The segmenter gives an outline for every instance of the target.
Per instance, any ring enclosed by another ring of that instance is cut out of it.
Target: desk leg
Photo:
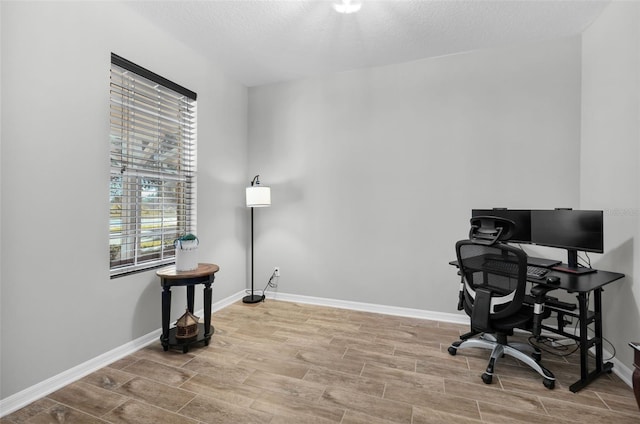
[[[601,288],[594,291],[594,309],[595,313],[594,322],[595,340],[596,362],[596,369],[594,373],[596,377],[603,372],[611,372],[613,367],[613,363],[609,362],[604,363],[603,346],[604,340],[603,335],[602,312],[602,299],[601,295],[603,290]]]
[[[602,289],[597,289],[593,291],[594,295],[594,316],[593,318],[595,335],[590,343],[588,335],[589,314],[587,297],[587,293],[580,293],[578,296],[579,307],[580,331],[580,371],[581,379],[570,386],[570,390],[575,393],[582,389],[604,372],[611,372],[613,365],[611,362],[603,363],[603,348],[602,311],[602,306],[601,297]],[[589,373],[588,364],[588,352],[591,343],[594,346],[596,354],[595,362],[595,369]]]
[[[164,351],[167,351],[169,347],[170,319],[171,295],[170,286],[164,286],[162,294],[162,332],[161,341]]]
[[[212,333],[211,328],[211,314],[212,294],[211,283],[209,282],[204,284],[205,286],[203,290],[204,306],[204,313],[205,341],[205,345],[208,345]]]
[[[586,293],[581,293],[578,295],[580,323],[579,327],[580,331],[580,376],[582,381],[586,381],[588,374],[588,315],[589,307]]]
[[[596,367],[596,371],[600,372],[602,371],[603,357],[603,347],[602,336],[603,332],[602,328],[601,307],[601,291],[603,291],[599,289],[594,291],[594,304],[595,320],[594,324],[595,338]]]
[[[579,293],[577,297],[578,298],[579,316],[579,329],[580,333],[579,338],[580,362],[580,379],[569,387],[571,392],[576,393],[587,385],[589,381],[588,362],[588,351],[589,347],[588,338],[588,302],[586,293]]]

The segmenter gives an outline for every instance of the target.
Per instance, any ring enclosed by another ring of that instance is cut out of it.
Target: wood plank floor
[[[619,424],[640,422],[640,414],[631,389],[614,374],[604,375],[576,395],[567,389],[579,376],[578,354],[561,357],[543,353],[543,364],[555,373],[557,381],[555,390],[544,389],[540,376],[511,358],[502,358],[496,369],[497,375],[491,385],[485,385],[479,378],[487,364],[488,350],[466,349],[451,357],[446,347],[469,329],[460,325],[270,300],[256,305],[234,304],[214,314],[211,320],[216,329],[210,346],[193,348],[189,353],[163,352],[159,341],[1,419],[1,424],[16,423],[133,423],[137,424],[176,423],[319,423],[366,424],[389,423],[592,423],[610,422]]]

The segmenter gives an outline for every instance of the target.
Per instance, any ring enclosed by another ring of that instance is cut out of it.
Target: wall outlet
[[[275,267],[274,270],[274,275],[277,277],[281,276],[280,275],[280,269],[279,267]]]

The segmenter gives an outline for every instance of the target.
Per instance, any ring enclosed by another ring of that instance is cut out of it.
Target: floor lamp
[[[258,174],[252,180],[249,187],[246,188],[246,206],[251,208],[251,294],[243,298],[243,303],[258,303],[264,299],[264,295],[254,295],[254,251],[253,247],[254,243],[254,213],[253,209],[256,207],[269,207],[271,204],[271,200],[270,187],[262,186],[261,187]]]

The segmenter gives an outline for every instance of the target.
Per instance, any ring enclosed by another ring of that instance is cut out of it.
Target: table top
[[[164,279],[177,279],[194,278],[206,276],[215,273],[219,271],[219,266],[215,264],[205,263],[199,263],[197,269],[188,271],[177,271],[175,265],[173,265],[160,269],[156,273],[156,275]]]
[[[594,290],[599,289],[606,285],[611,283],[624,277],[625,275],[621,273],[599,270],[595,272],[584,274],[573,274],[551,270],[545,277],[556,276],[560,278],[560,283],[558,287],[570,293],[576,292],[581,293],[587,293]]]
[[[555,276],[559,277],[560,284],[552,286],[564,290],[570,293],[576,292],[581,293],[587,293],[601,288],[606,285],[611,283],[624,277],[624,274],[600,270],[591,273],[581,274],[572,274],[558,271],[550,270],[544,279],[539,280],[531,279],[529,281],[536,284],[545,284],[546,277]],[[458,267],[458,261],[450,261],[449,264]],[[479,260],[483,260],[483,255],[479,255]]]

